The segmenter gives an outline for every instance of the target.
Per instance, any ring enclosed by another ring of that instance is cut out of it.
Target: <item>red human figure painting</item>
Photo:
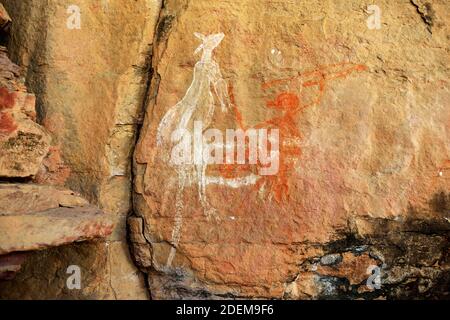
[[[253,128],[278,129],[280,137],[279,154],[279,172],[275,175],[261,176],[255,186],[258,190],[263,184],[271,194],[276,202],[280,203],[289,198],[289,190],[288,177],[294,170],[296,161],[301,157],[301,149],[300,145],[302,137],[298,125],[298,121],[302,114],[307,108],[320,105],[325,90],[329,81],[344,78],[353,72],[366,70],[366,66],[350,63],[341,63],[337,64],[321,66],[314,70],[297,74],[292,77],[272,80],[262,84],[262,90],[266,92],[275,91],[275,97],[267,101],[265,107],[278,111],[279,115],[258,124]],[[256,165],[222,165],[219,171],[224,178],[232,178],[247,173],[255,173],[260,165],[259,161]],[[229,88],[230,99],[236,123],[243,130],[250,129],[245,123],[234,96],[232,87]],[[312,92],[306,89],[314,89]]]

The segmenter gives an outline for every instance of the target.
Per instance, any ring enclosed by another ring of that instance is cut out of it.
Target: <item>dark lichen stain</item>
[[[426,25],[429,32],[432,33],[432,28],[434,24],[435,16],[435,12],[430,2],[425,3],[423,6],[415,0],[410,0],[411,4],[415,7],[417,12],[420,16],[423,21]]]
[[[28,151],[32,151],[37,149],[38,148],[43,144],[41,140],[42,139],[42,135],[31,133],[27,133],[20,131],[19,131],[17,136],[16,137],[12,137],[7,140],[4,145],[6,149],[10,149],[19,148],[24,149]]]
[[[162,18],[157,27],[157,33],[156,31],[157,40],[159,41],[163,39],[167,36],[168,32],[172,26],[175,16],[171,15],[167,15],[163,17]]]
[[[331,254],[340,253],[351,251],[356,255],[360,255],[361,254],[361,250],[357,250],[357,248],[360,248],[364,243],[360,240],[362,239],[357,239],[353,233],[345,233],[342,238],[336,241],[331,242],[326,246],[325,251],[327,254]]]
[[[317,298],[322,299],[374,299],[382,297],[388,299],[449,299],[450,273],[447,266],[450,260],[450,224],[440,215],[449,213],[450,194],[442,191],[431,196],[428,202],[430,207],[416,207],[409,205],[405,220],[396,220],[381,218],[364,218],[372,227],[372,233],[363,237],[356,231],[343,230],[340,240],[328,243],[322,247],[325,254],[334,254],[346,252],[359,253],[361,248],[377,261],[377,265],[381,268],[381,288],[377,290],[368,290],[365,280],[358,284],[351,285],[346,277],[338,278],[331,278],[316,272],[317,284],[320,292]],[[311,266],[319,261],[321,257],[309,258],[302,266],[304,272],[311,270]],[[386,281],[389,276],[390,282]],[[402,277],[398,276],[400,271]]]
[[[431,27],[432,27],[434,23],[435,13],[432,7],[431,3],[426,3],[425,6],[426,10],[426,14],[424,16],[424,21]]]
[[[17,171],[21,171],[23,170],[23,166],[19,163],[14,163],[12,168]]]
[[[430,201],[430,206],[433,211],[443,214],[450,214],[450,193],[446,193],[443,191],[436,193]]]

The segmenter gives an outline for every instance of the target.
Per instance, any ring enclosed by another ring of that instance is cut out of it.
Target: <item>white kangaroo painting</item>
[[[175,105],[169,109],[160,122],[157,131],[157,146],[162,147],[166,150],[170,150],[174,147],[173,132],[186,130],[193,133],[194,122],[201,121],[205,129],[211,124],[215,109],[215,96],[224,113],[230,106],[226,83],[222,76],[219,65],[212,57],[213,51],[225,37],[223,33],[208,35],[194,33],[194,35],[202,41],[201,45],[195,50],[194,54],[202,52],[201,59],[195,64],[192,81],[183,98]],[[185,187],[193,182],[197,183],[199,199],[207,218],[216,217],[216,211],[208,202],[206,195],[206,188],[207,182],[206,171],[207,163],[203,160],[199,163],[178,165],[174,167],[178,176],[178,184],[176,194],[176,202],[175,223],[172,234],[172,247],[165,267],[170,267],[180,239],[184,207],[183,200],[183,195]],[[196,156],[203,158],[202,154]]]

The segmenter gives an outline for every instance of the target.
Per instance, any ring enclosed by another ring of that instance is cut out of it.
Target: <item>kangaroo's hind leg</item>
[[[208,201],[206,195],[206,170],[207,166],[204,162],[204,164],[196,166],[196,170],[198,186],[198,190],[200,202],[204,210],[204,213],[207,218],[208,219],[213,218],[217,219],[217,213],[216,209],[211,206]]]
[[[178,187],[176,192],[175,207],[176,205],[175,212],[175,217],[174,226],[172,232],[172,237],[171,241],[173,246],[170,251],[166,264],[166,266],[168,269],[171,265],[177,249],[181,236],[181,232],[183,221],[183,215],[182,217],[184,206],[183,199],[183,195],[186,182],[187,178],[186,175],[186,171],[182,169],[178,171]]]

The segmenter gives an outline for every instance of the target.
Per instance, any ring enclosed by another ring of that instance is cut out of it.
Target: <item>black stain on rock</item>
[[[168,35],[169,31],[171,28],[175,19],[175,16],[171,15],[167,15],[163,17],[162,17],[157,27],[156,36],[157,41],[161,41],[163,39]]]
[[[356,229],[342,234],[342,239],[323,245],[324,256],[310,259],[308,263],[303,266],[303,271],[311,272],[314,261],[322,259],[326,262],[332,257],[340,255],[345,252],[351,252],[356,256],[364,252],[376,260],[381,272],[381,288],[373,291],[365,285],[367,279],[358,284],[350,284],[345,276],[331,278],[327,275],[314,271],[317,277],[317,285],[320,292],[317,298],[326,299],[374,299],[382,297],[388,299],[449,299],[450,295],[450,223],[440,215],[449,213],[450,194],[441,191],[431,196],[428,202],[429,206],[421,208],[410,205],[402,219],[394,219],[363,217],[359,218],[358,225],[362,227],[365,232],[361,233]],[[335,268],[340,269],[339,264],[334,264]]]
[[[432,28],[434,24],[435,16],[435,12],[431,4],[432,3],[426,2],[428,3],[423,4],[418,0],[410,0],[411,4],[415,7],[417,12],[420,16],[423,21],[426,25],[427,29],[431,34],[432,32]]]
[[[436,193],[430,201],[430,206],[433,211],[443,214],[450,214],[450,193],[446,193],[443,191]]]

